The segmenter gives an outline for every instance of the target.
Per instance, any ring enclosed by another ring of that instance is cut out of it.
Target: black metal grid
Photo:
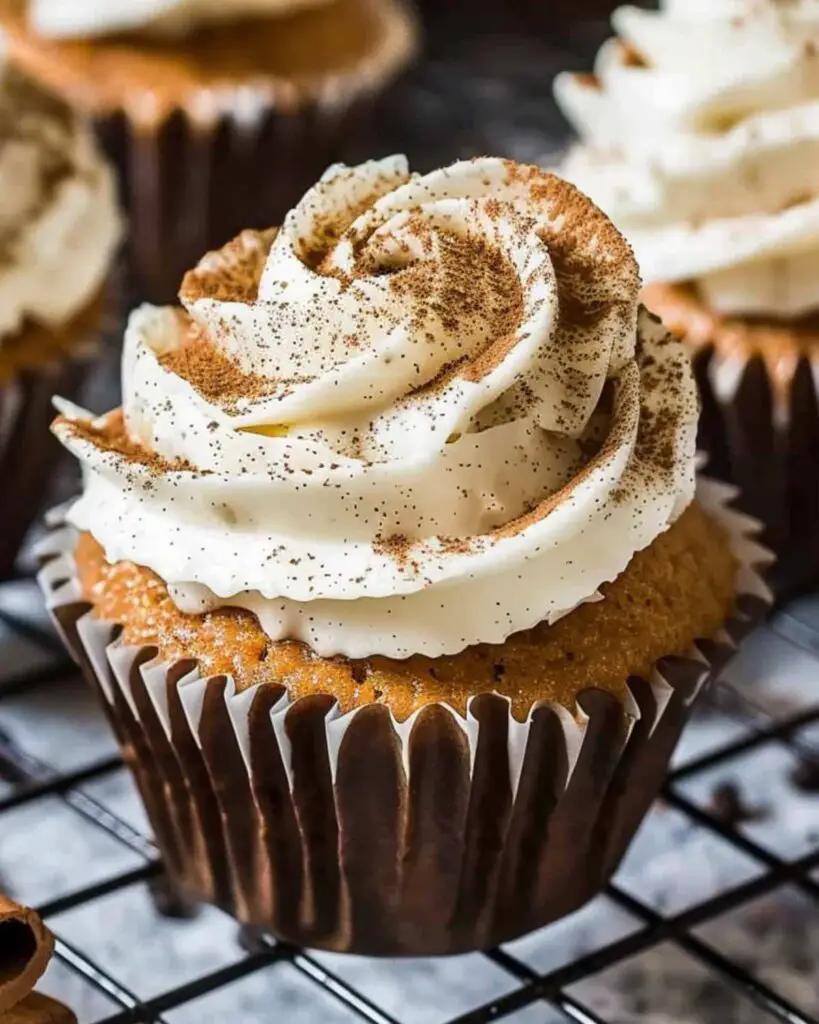
[[[759,1019],[799,1024],[819,1023],[694,931],[787,885],[798,889],[813,906],[819,922],[819,871],[819,846],[792,863],[770,852],[713,809],[703,809],[683,794],[682,784],[742,754],[753,754],[773,740],[785,743],[819,781],[819,755],[799,742],[797,732],[819,722],[819,705],[778,717],[723,686],[702,699],[744,723],[746,733],[673,771],[662,792],[666,805],[751,859],[761,870],[750,879],[673,914],[664,914],[616,884],[607,888],[608,898],[640,923],[635,930],[544,974],[503,948],[486,952],[486,961],[507,974],[513,985],[505,995],[451,1019],[448,1024],[480,1024],[508,1019],[525,1007],[548,1006],[576,1024],[619,1024],[585,1004],[569,989],[668,941],[759,1011]],[[61,935],[56,917],[137,885],[150,885],[159,911],[181,917],[191,911],[167,889],[154,842],[83,789],[118,772],[123,765],[118,757],[104,757],[73,771],[61,772],[20,747],[0,727],[0,781],[10,784],[0,796],[0,839],[9,812],[54,798],[139,859],[140,866],[51,898],[36,908],[57,932],[56,958],[64,967],[107,998],[117,1009],[98,1024],[168,1024],[164,1015],[242,979],[287,963],[318,991],[343,1005],[353,1017],[376,1024],[399,1024],[398,1019],[307,951],[246,930],[239,934],[245,957],[146,999]],[[390,100],[377,150],[407,150],[416,168],[432,167],[453,157],[500,150],[522,159],[536,159],[557,149],[563,128],[550,100],[550,74],[559,66],[584,67],[605,31],[598,26],[560,40],[560,50],[525,40],[478,40],[475,44],[433,47],[430,59]],[[0,625],[50,656],[49,665],[0,682],[0,717],[7,699],[76,678],[76,669],[67,661],[56,638],[34,621],[0,609]],[[812,648],[819,672],[819,635],[789,619],[782,625],[793,645]],[[475,102],[482,106],[483,120],[475,119]]]
[[[662,943],[670,942],[759,1009],[761,1019],[793,1024],[819,1023],[695,933],[695,929],[788,884],[814,903],[819,927],[819,882],[810,876],[819,869],[819,847],[794,862],[784,861],[747,836],[715,810],[703,810],[680,792],[680,784],[738,755],[752,753],[773,739],[786,743],[807,770],[816,771],[817,757],[794,734],[819,720],[819,706],[774,720],[764,708],[749,702],[734,690],[720,686],[703,699],[743,721],[745,735],[684,765],[670,775],[663,792],[666,804],[752,859],[762,870],[753,878],[668,917],[614,884],[607,889],[608,898],[641,923],[635,931],[544,975],[501,948],[482,954],[518,982],[508,994],[452,1019],[448,1024],[475,1024],[498,1021],[532,1004],[545,1003],[579,1024],[612,1024],[567,991],[573,986]],[[61,774],[21,749],[0,730],[0,778],[13,785],[0,800],[0,837],[5,812],[54,797],[140,858],[142,865],[94,884],[66,892],[36,908],[46,920],[132,886],[151,884],[159,908],[174,916],[187,912],[163,886],[163,872],[152,841],[83,790],[83,786],[117,771],[122,765],[117,757],[104,758],[75,771]],[[166,1013],[253,973],[275,970],[278,963],[287,962],[307,980],[344,1005],[353,1016],[373,1024],[399,1024],[396,1018],[342,978],[327,970],[310,952],[249,931],[239,932],[247,955],[231,964],[145,1000],[60,935],[57,927],[56,958],[119,1007],[103,1024],[158,1024]],[[74,667],[62,660],[50,671],[21,675],[0,686],[0,712],[7,697],[76,675]],[[55,637],[29,621],[0,611],[0,619],[6,627],[54,655],[59,648]],[[819,643],[819,634],[799,635],[804,628],[788,619],[792,643]]]

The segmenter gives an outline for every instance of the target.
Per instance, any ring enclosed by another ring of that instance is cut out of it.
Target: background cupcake
[[[47,427],[52,416],[51,397],[56,388],[74,394],[87,373],[99,338],[106,298],[106,283],[120,236],[114,177],[95,146],[91,132],[70,109],[4,63],[0,69],[0,302],[0,578],[9,577],[25,533],[42,508],[49,476],[59,449],[48,436]]]
[[[333,167],[275,231],[245,233],[188,275],[180,292],[185,309],[144,307],[132,315],[124,342],[124,409],[97,420],[67,404],[54,430],[86,466],[86,488],[52,541],[42,579],[59,625],[106,706],[140,788],[170,872],[181,889],[293,941],[368,954],[436,955],[495,945],[573,910],[605,884],[654,797],[690,705],[766,593],[752,569],[762,554],[712,486],[693,500],[697,394],[686,353],[638,303],[639,278],[633,256],[613,226],[580,192],[536,168],[484,157],[418,178],[395,157],[353,168]]]
[[[815,582],[819,574],[819,275],[819,20],[815,3],[668,0],[659,14],[621,8],[613,20],[619,36],[601,49],[594,75],[559,77],[556,96],[582,138],[565,163],[564,172],[608,212],[633,244],[647,288],[643,299],[692,347],[703,398],[702,443],[711,455],[711,470],[739,483],[746,508],[767,524],[766,540],[778,549],[789,586]]]
[[[327,165],[361,137],[374,98],[411,57],[417,40],[414,23],[403,0],[234,0],[219,4],[203,0],[160,0],[147,4],[129,0],[101,3],[96,0],[0,0],[0,23],[7,33],[15,61],[72,105],[94,118],[105,145],[121,171],[124,200],[131,220],[131,251],[142,292],[155,300],[172,301],[182,275],[207,248],[222,244],[245,226],[275,223]]]

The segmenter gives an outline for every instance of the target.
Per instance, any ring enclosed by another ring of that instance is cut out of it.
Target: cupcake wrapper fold
[[[762,542],[777,554],[774,586],[781,598],[804,590],[819,582],[819,356],[798,358],[788,385],[774,383],[761,357],[746,359],[735,355],[722,356],[709,345],[695,353],[694,364],[703,404],[699,442],[708,455],[708,473],[737,485],[740,495],[737,505],[764,524]]]
[[[128,214],[130,264],[140,296],[157,303],[174,302],[185,273],[196,265],[205,252],[220,247],[247,227],[265,228],[280,223],[287,212],[333,161],[353,157],[366,134],[375,98],[371,92],[336,97],[329,88],[326,96],[287,108],[250,95],[243,110],[201,113],[179,109],[156,127],[140,122],[123,110],[97,120],[97,131],[103,147],[119,170],[123,204]]]
[[[155,649],[122,645],[117,624],[96,619],[83,599],[73,560],[76,533],[55,517],[40,578],[57,626],[102,701],[140,789],[170,876],[186,894],[220,905],[238,918],[294,943],[370,955],[437,955],[487,948],[542,926],[576,909],[601,890],[611,876],[661,785],[668,761],[693,703],[767,605],[770,595],[756,570],[768,556],[753,540],[754,521],[728,508],[731,488],[703,482],[699,499],[729,533],[740,563],[735,612],[718,635],[698,643],[687,656],[663,659],[647,679],[632,679],[627,707],[589,682],[575,709],[536,703],[524,723],[513,718],[508,700],[490,692],[471,698],[466,717],[444,704],[428,705],[401,723],[383,705],[371,704],[342,715],[331,696],[319,694],[290,703],[283,686],[263,685],[238,693],[228,677],[202,678],[194,661],[159,663]]]
[[[52,401],[55,394],[76,398],[94,362],[87,354],[24,370],[8,381],[0,384],[0,580],[12,576],[18,554],[30,527],[42,513],[43,505],[48,497],[48,487],[61,455],[60,446],[50,434],[49,427],[54,415]]]

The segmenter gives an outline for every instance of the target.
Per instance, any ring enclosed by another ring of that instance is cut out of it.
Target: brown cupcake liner
[[[13,575],[16,560],[30,527],[38,519],[49,496],[49,486],[62,454],[61,447],[51,435],[49,427],[53,419],[52,397],[56,394],[72,399],[78,396],[94,365],[94,356],[99,352],[100,338],[96,332],[71,347],[75,350],[41,365],[23,367],[7,380],[0,382],[0,581]]]
[[[772,578],[778,596],[783,598],[808,589],[819,582],[819,354],[800,356],[788,383],[774,381],[762,357],[723,356],[709,345],[694,353],[694,367],[702,399],[699,445],[708,455],[708,474],[735,484],[740,491],[738,506],[764,524],[762,542],[777,554],[777,566]]]
[[[219,248],[246,228],[265,228],[280,224],[285,215],[333,162],[354,161],[369,153],[375,107],[381,94],[408,63],[416,48],[416,29],[410,8],[401,0],[398,8],[407,23],[383,49],[364,59],[354,71],[341,71],[309,85],[276,80],[251,81],[245,89],[194,93],[190,101],[156,117],[145,115],[139,104],[98,115],[94,121],[104,149],[119,171],[123,204],[129,216],[130,262],[140,296],[156,303],[174,302],[185,273],[196,265],[206,251]]]
[[[756,570],[768,554],[752,539],[755,523],[727,507],[730,488],[703,482],[700,499],[728,531],[740,564],[735,612],[717,636],[697,643],[686,656],[662,659],[647,679],[631,679],[628,705],[589,684],[573,710],[538,702],[524,723],[514,719],[507,699],[485,692],[471,699],[465,717],[444,704],[431,704],[399,723],[384,705],[371,704],[341,715],[333,697],[323,694],[290,702],[283,686],[261,685],[238,694],[230,678],[203,678],[194,661],[162,664],[151,647],[127,647],[118,639],[119,625],[95,618],[82,595],[73,560],[76,531],[57,526],[46,544],[41,582],[58,629],[102,701],[145,802],[169,875],[184,894],[219,905],[239,919],[299,944],[370,955],[436,955],[487,948],[547,924],[584,904],[608,882],[661,785],[666,766],[695,699],[762,612],[771,596]]]
[[[221,246],[248,226],[265,227],[280,223],[286,213],[332,162],[345,157],[355,139],[365,132],[374,98],[365,96],[339,108],[319,102],[289,113],[266,108],[250,119],[228,115],[204,124],[180,109],[154,130],[133,122],[124,111],[97,120],[99,139],[120,172],[123,204],[129,217],[129,261],[139,296],[157,303],[173,302],[186,271],[194,267],[204,253]]]

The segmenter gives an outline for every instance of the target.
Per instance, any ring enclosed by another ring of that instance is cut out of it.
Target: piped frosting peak
[[[224,249],[208,255],[182,284],[182,310],[144,307],[131,316],[124,350],[124,426],[129,442],[152,454],[150,460],[91,435],[122,429],[106,419],[90,425],[70,407],[55,431],[87,466],[87,491],[71,511],[74,524],[93,533],[111,560],[127,559],[153,568],[188,612],[228,603],[253,610],[271,637],[303,639],[321,654],[410,656],[453,653],[473,643],[496,643],[591,599],[680,514],[693,497],[697,402],[690,368],[681,347],[638,305],[639,275],[630,249],[608,219],[568,183],[536,168],[490,158],[462,162],[425,176],[412,175],[402,157],[352,167],[332,167],[274,232],[246,232]]]

